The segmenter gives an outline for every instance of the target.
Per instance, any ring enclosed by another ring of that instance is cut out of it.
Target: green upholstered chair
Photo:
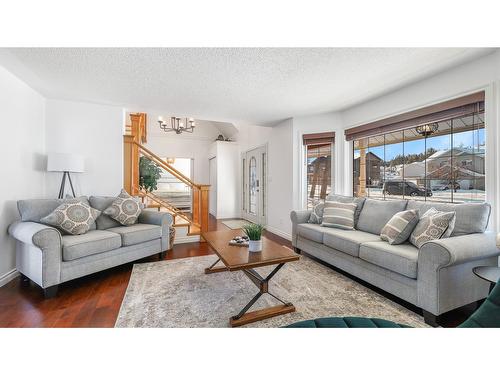
[[[357,317],[329,317],[302,321],[286,326],[288,328],[407,328],[407,326],[381,319]],[[500,279],[484,303],[464,322],[457,328],[500,328]]]

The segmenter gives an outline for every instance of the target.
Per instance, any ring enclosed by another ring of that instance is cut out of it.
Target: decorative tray
[[[233,246],[248,247],[249,245],[249,241],[248,237],[244,236],[238,236],[229,241],[229,245]]]

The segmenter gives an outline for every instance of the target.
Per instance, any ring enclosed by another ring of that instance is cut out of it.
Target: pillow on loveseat
[[[66,199],[63,204],[59,205],[52,213],[40,219],[41,223],[56,227],[67,233],[74,235],[84,234],[91,229],[96,219],[102,212],[91,207],[80,199],[76,199]]]
[[[355,212],[357,207],[357,203],[325,202],[323,214],[323,220],[320,226],[337,228],[349,230],[354,230],[354,222]]]
[[[313,206],[311,214],[309,218],[308,223],[316,224],[320,224],[322,223],[324,208],[325,203],[321,202]]]
[[[126,226],[135,224],[138,218],[141,213],[141,205],[131,196],[124,190],[122,189],[120,193],[110,206],[105,209],[103,213],[107,215],[121,224]]]
[[[396,213],[383,228],[380,235],[381,239],[386,241],[393,245],[401,244],[408,240],[415,227],[419,221],[418,210],[407,210]]]

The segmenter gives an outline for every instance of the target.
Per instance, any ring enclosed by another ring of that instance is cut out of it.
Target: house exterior
[[[448,184],[454,181],[458,184],[457,189],[467,190],[472,189],[485,190],[485,162],[484,153],[476,153],[470,149],[453,148],[452,150],[447,150],[439,151],[429,157],[426,161],[427,166],[426,175],[426,179],[430,181],[430,187],[437,185]]]
[[[373,187],[379,186],[383,183],[382,178],[381,170],[383,166],[384,161],[372,152],[368,152],[365,154],[366,162],[366,187],[375,186]],[[353,177],[355,186],[359,185],[360,155],[354,159],[354,173]]]

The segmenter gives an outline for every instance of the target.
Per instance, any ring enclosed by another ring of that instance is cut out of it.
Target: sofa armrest
[[[62,237],[59,231],[53,227],[33,222],[22,222],[18,221],[10,225],[8,230],[10,235],[17,240],[29,245],[33,245],[39,248],[43,251],[55,247],[61,248],[62,241]]]
[[[420,248],[418,260],[418,266],[427,264],[431,264],[438,268],[461,264],[466,262],[478,260],[500,255],[500,252],[496,246],[496,234],[492,232],[481,233],[452,237],[435,240],[426,243]]]
[[[21,243],[18,250],[16,262],[18,270],[30,278],[35,279],[33,275],[29,275],[32,269],[27,265],[34,264],[41,264],[41,269],[36,273],[41,275],[41,287],[46,288],[60,283],[60,276],[62,257],[62,237],[59,231],[52,227],[33,222],[15,222],[9,226],[9,234]],[[34,260],[41,259],[40,262]]]
[[[166,212],[161,212],[149,210],[143,210],[138,218],[138,223],[157,225],[164,226],[171,226],[173,222],[173,218],[171,214]]]
[[[292,245],[293,247],[297,247],[297,225],[300,224],[307,223],[310,217],[312,210],[298,210],[296,211],[291,211],[290,216],[290,217],[292,224]]]
[[[290,216],[292,223],[292,224],[296,224],[307,223],[310,217],[312,210],[298,210],[296,211],[291,211]]]
[[[171,249],[173,244],[170,244],[170,228],[173,223],[173,216],[169,213],[165,212],[161,212],[149,210],[143,210],[140,215],[138,219],[139,223],[147,224],[158,225],[162,227],[162,243],[161,247],[163,251]]]
[[[422,246],[419,251],[418,258],[417,294],[418,306],[435,315],[439,315],[458,307],[480,300],[488,295],[489,284],[473,274],[473,268],[482,265],[498,265],[498,258],[500,251],[496,248],[495,233],[477,233],[473,234],[453,237],[430,241]]]

